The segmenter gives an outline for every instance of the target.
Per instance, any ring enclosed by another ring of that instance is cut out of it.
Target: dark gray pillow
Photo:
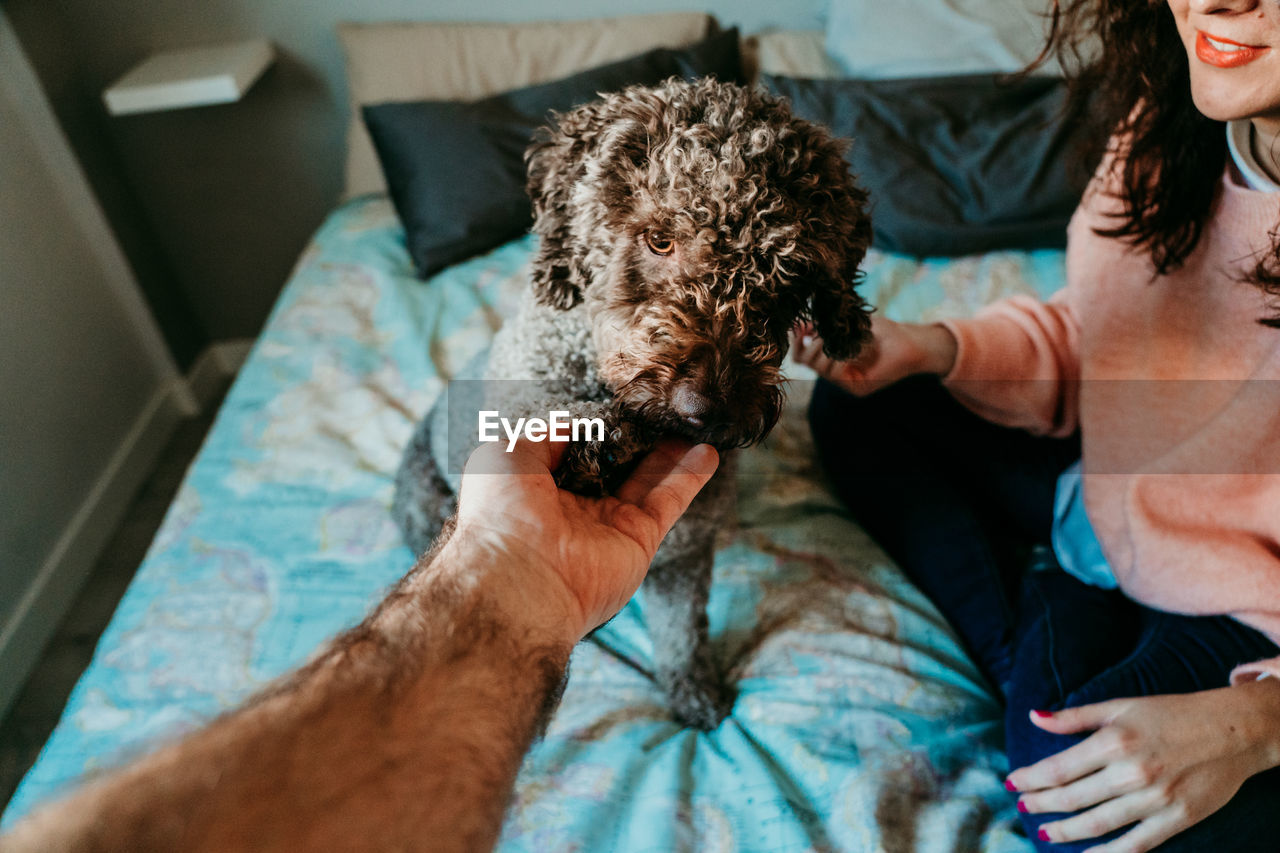
[[[405,229],[407,245],[420,277],[426,278],[445,267],[519,236],[531,225],[531,204],[526,194],[523,153],[536,129],[546,123],[549,110],[563,111],[632,84],[654,85],[672,76],[691,78],[714,75],[721,80],[743,81],[737,29],[731,29],[684,49],[658,49],[624,60],[584,71],[569,77],[472,102],[426,101],[365,106],[362,112],[380,161],[393,203]]]
[[[893,80],[797,79],[763,74],[762,82],[770,91],[789,98],[797,115],[827,125],[836,135],[854,140],[848,155],[852,171],[871,194],[875,247],[918,256],[949,256],[1001,249],[1029,249],[1065,246],[1067,224],[1083,193],[1088,171],[1073,166],[1079,146],[1085,143],[1083,122],[1063,116],[1067,85],[1057,78],[1033,77],[1010,80],[995,74]]]

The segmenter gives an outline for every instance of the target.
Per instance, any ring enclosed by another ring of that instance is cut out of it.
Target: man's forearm
[[[503,557],[456,538],[431,560],[423,562],[364,623],[331,643],[311,664],[193,737],[170,746],[36,814],[4,842],[4,850],[282,849],[293,850],[389,849],[475,850],[493,844],[523,754],[558,696],[572,642],[550,625],[530,629],[515,603],[502,599]]]

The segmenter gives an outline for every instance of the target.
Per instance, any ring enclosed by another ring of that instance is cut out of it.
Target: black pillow
[[[935,78],[884,80],[812,80],[763,75],[762,81],[770,91],[789,98],[797,115],[827,125],[836,135],[854,140],[848,155],[852,171],[871,196],[875,247],[920,256],[949,256],[1001,249],[1027,249],[1065,246],[1067,224],[1082,195],[1088,171],[1074,166],[1078,147],[1085,142],[1083,122],[1063,116],[1067,86],[1061,79],[1042,77],[1014,79],[988,74]]]
[[[523,154],[536,128],[546,123],[549,110],[563,111],[632,84],[654,85],[672,76],[690,78],[713,75],[722,80],[743,81],[737,29],[731,29],[684,49],[659,49],[550,82],[472,102],[426,101],[365,106],[362,113],[379,158],[393,202],[405,229],[407,244],[420,278],[426,278],[445,267],[519,236],[531,225],[531,204],[526,194]]]

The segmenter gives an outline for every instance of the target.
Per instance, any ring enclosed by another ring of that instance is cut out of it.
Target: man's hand
[[[955,363],[957,347],[954,337],[944,326],[898,323],[877,314],[872,316],[871,326],[872,338],[854,361],[836,361],[823,353],[823,342],[810,324],[799,325],[789,333],[793,361],[810,367],[827,380],[858,396],[869,394],[909,376],[922,373],[945,375]]]
[[[520,442],[509,455],[493,444],[474,454],[463,479],[458,526],[443,549],[423,560],[363,623],[330,642],[312,661],[237,711],[33,814],[0,841],[3,851],[274,850],[479,850],[493,847],[521,759],[552,705],[573,643],[620,608],[640,583],[662,538],[716,468],[717,456],[710,446],[664,445],[647,457],[615,497],[591,501],[556,489],[550,473],[565,445]]]
[[[1092,730],[1094,734],[1070,748],[1010,774],[1009,783],[1020,793],[1019,808],[1030,813],[1083,812],[1042,826],[1040,839],[1055,842],[1089,839],[1132,824],[1133,828],[1113,841],[1090,849],[1096,853],[1139,853],[1150,850],[1218,810],[1233,797],[1247,778],[1280,762],[1277,743],[1280,726],[1280,684],[1261,682],[1188,694],[1113,700],[1052,713],[1033,711],[1030,718],[1039,728],[1062,735]]]
[[[510,454],[496,444],[486,444],[472,454],[463,475],[455,539],[510,557],[496,562],[511,569],[504,590],[515,609],[530,617],[530,604],[542,610],[540,621],[545,627],[562,629],[571,644],[613,616],[630,598],[643,579],[663,537],[716,470],[719,457],[710,445],[693,446],[675,441],[661,443],[640,464],[614,497],[588,498],[557,489],[552,474],[568,444],[520,440]]]

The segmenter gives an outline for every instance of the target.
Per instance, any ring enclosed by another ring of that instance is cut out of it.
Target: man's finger
[[[464,475],[485,474],[524,474],[545,475],[556,470],[568,447],[568,442],[556,441],[533,442],[521,435],[508,453],[506,441],[484,443],[472,452],[464,468]]]
[[[714,473],[719,463],[718,453],[710,445],[702,444],[691,447],[685,442],[665,441],[652,450],[615,494],[619,500],[637,506],[658,523],[660,536],[665,536],[671,527]]]

